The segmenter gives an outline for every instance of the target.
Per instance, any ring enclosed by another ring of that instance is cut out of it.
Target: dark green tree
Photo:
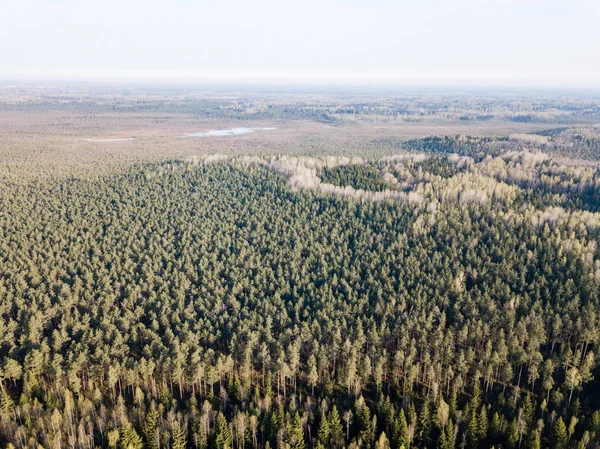
[[[215,430],[215,444],[217,449],[232,449],[232,439],[231,434],[228,423],[223,415],[219,414],[216,421]]]
[[[160,445],[160,439],[158,433],[158,427],[160,415],[157,409],[151,409],[146,415],[143,431],[145,446],[148,449],[159,449]]]
[[[556,449],[564,449],[567,447],[568,441],[567,428],[561,416],[555,422],[552,431],[553,442]]]

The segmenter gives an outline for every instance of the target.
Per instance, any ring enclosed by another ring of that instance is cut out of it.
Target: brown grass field
[[[500,113],[485,121],[457,120],[458,115],[477,113],[478,106],[467,99],[446,113],[444,100],[414,100],[417,104],[409,115],[404,117],[382,115],[379,111],[395,105],[394,101],[386,98],[329,97],[321,95],[273,95],[207,94],[163,94],[73,91],[40,91],[0,86],[0,174],[13,180],[26,179],[32,176],[95,173],[100,171],[123,169],[133,163],[207,154],[332,154],[369,158],[398,152],[398,145],[387,147],[372,143],[376,139],[389,139],[394,142],[429,136],[453,135],[498,136],[539,131],[558,127],[560,123],[523,123],[506,120]],[[307,118],[262,120],[248,117],[249,113],[283,105],[291,109],[331,112],[335,120],[328,123]],[[238,127],[274,127],[278,129],[224,137],[185,137],[189,133]],[[205,111],[190,112],[190,104],[202,108],[206,103],[216,111],[243,111],[224,118],[208,117]],[[340,114],[334,111],[348,107],[376,111],[370,115]],[[550,106],[540,114],[559,116],[559,110]],[[96,142],[85,139],[134,139],[129,141]],[[495,99],[492,108],[504,111],[504,103]],[[424,101],[431,102],[433,112],[423,109]],[[407,99],[402,104],[411,106],[413,100]],[[521,104],[512,99],[508,107]]]
[[[1,112],[0,117],[0,163],[10,171],[24,174],[77,172],[111,167],[116,169],[134,162],[186,157],[184,156],[219,153],[231,154],[329,154],[374,157],[391,151],[372,144],[371,140],[387,137],[401,140],[436,135],[461,134],[502,136],[517,132],[528,132],[546,129],[549,125],[497,122],[475,123],[446,122],[412,123],[393,122],[383,123],[357,122],[331,125],[306,120],[266,121],[247,121],[199,118],[188,114],[150,114],[126,113],[85,116],[63,111],[45,111],[41,112]],[[259,131],[242,135],[215,137],[184,137],[189,133],[203,132],[215,129],[227,129],[239,127],[277,127],[270,131]],[[112,139],[117,138],[135,138],[131,141],[93,142],[85,139]]]

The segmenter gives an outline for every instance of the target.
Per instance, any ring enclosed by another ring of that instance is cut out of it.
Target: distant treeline
[[[236,120],[308,120],[326,123],[360,120],[370,121],[395,120],[408,122],[433,121],[457,122],[462,121],[486,121],[559,124],[596,123],[600,120],[600,100],[575,98],[555,99],[529,97],[509,97],[501,98],[461,96],[447,96],[409,95],[405,96],[379,95],[368,96],[290,94],[282,96],[253,94],[232,94],[225,98],[215,94],[214,98],[194,95],[130,92],[96,95],[86,92],[79,95],[72,92],[46,94],[24,91],[17,98],[0,101],[0,112],[60,110],[84,114],[145,113],[188,114],[200,117]]]

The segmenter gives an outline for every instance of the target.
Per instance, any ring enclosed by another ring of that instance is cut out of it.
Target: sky
[[[322,83],[395,85],[410,84],[517,85],[541,86],[600,87],[600,0],[299,0],[295,1],[275,0],[0,0],[0,79],[130,80],[189,82]]]

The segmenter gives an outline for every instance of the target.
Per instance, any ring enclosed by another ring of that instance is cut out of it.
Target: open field
[[[548,104],[539,99],[498,98],[484,101],[461,96],[450,98],[413,95],[400,99],[393,96],[356,94],[349,95],[220,93],[171,92],[170,94],[111,90],[101,91],[19,89],[5,86],[0,91],[0,162],[8,173],[17,176],[46,173],[59,174],[122,168],[133,162],[185,157],[194,154],[296,154],[314,155],[327,154],[372,157],[398,152],[398,145],[386,146],[380,142],[399,142],[431,136],[460,135],[505,137],[512,134],[538,132],[563,126],[597,123],[597,103],[580,100],[557,100]],[[271,131],[221,136],[190,137],[189,135],[233,128],[277,128]],[[534,119],[514,120],[515,114],[530,113],[536,111]],[[567,117],[566,110],[576,112]]]

